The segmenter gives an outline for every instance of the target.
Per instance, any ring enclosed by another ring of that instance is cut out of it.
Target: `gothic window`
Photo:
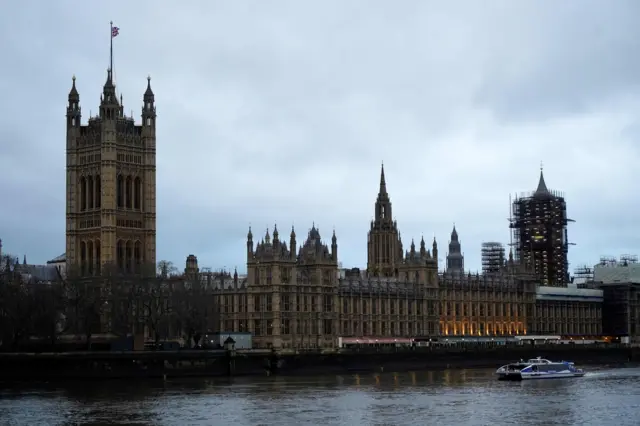
[[[101,272],[101,260],[100,262],[101,256],[101,251],[100,240],[96,240],[95,243],[95,267],[96,275],[99,275]]]
[[[81,177],[80,182],[80,211],[82,211],[86,210],[86,188],[87,190],[86,179],[83,177]]]
[[[101,179],[99,173],[95,178],[95,208],[100,208],[101,206],[101,197],[102,193],[101,186]]]
[[[121,208],[122,207],[124,206],[124,179],[122,175],[118,175],[117,180],[117,186],[116,190],[117,194],[117,207]]]
[[[126,193],[125,197],[126,201],[126,208],[131,208],[132,206],[132,186],[133,184],[131,176],[127,176],[126,181]]]
[[[136,241],[134,247],[134,258],[136,270],[139,270],[142,263],[142,250],[141,243],[140,241]]]
[[[86,248],[87,252],[87,271],[89,275],[93,275],[94,258],[93,253],[94,249],[92,241],[88,241],[87,244]]]
[[[94,186],[93,177],[89,176],[86,181],[88,193],[87,192],[88,209],[93,209],[94,207]]]
[[[117,243],[117,266],[121,272],[124,268],[125,263],[124,261],[125,257],[124,242],[120,239]]]
[[[126,259],[125,260],[126,272],[131,272],[132,270],[133,245],[131,241],[127,241],[126,243],[125,250]]]
[[[385,206],[381,206],[381,218],[384,219],[385,217]]]
[[[87,259],[86,245],[84,241],[80,243],[80,260],[81,264],[80,264],[82,275],[84,275],[86,271],[86,257]]]
[[[137,211],[141,209],[141,192],[142,186],[140,177],[136,177],[134,183],[134,207]]]

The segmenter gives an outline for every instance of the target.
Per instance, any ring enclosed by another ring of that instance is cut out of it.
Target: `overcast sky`
[[[565,193],[570,217],[577,221],[569,227],[571,267],[596,263],[601,255],[640,253],[638,183],[640,179],[640,4],[636,1],[374,1],[370,0],[276,1],[191,1],[172,8],[156,1],[77,2],[43,0],[8,4],[0,16],[0,128],[2,187],[0,206],[0,235],[5,249],[38,264],[61,254],[65,246],[65,110],[72,75],[76,74],[84,121],[97,110],[109,60],[109,20],[121,29],[114,43],[114,66],[118,93],[123,93],[125,110],[139,116],[148,73],[157,100],[157,257],[183,266],[187,254],[197,254],[200,266],[246,269],[245,240],[250,223],[256,236],[277,224],[286,241],[293,223],[301,240],[314,221],[328,242],[335,226],[343,266],[365,266],[367,233],[376,197],[382,160],[396,220],[405,241],[438,238],[442,266],[453,222],[459,231],[467,267],[479,270],[482,241],[508,242],[509,194],[535,190],[542,160],[548,187]]]

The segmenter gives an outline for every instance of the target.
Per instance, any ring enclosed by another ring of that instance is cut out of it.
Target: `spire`
[[[294,231],[294,226],[292,225],[291,231],[290,238],[296,238],[295,229]]]
[[[543,167],[541,163],[540,169],[540,173],[539,182],[536,190],[534,194],[534,197],[544,197],[551,196],[551,194],[548,189],[545,182],[543,172]]]
[[[380,184],[379,195],[387,195],[386,183],[385,178],[384,168],[384,164],[382,163],[381,167]]]
[[[455,241],[457,242],[458,240],[458,235],[454,222],[453,229],[451,235],[451,240],[452,242]]]
[[[27,265],[27,262],[26,253],[23,258],[23,265]]]
[[[150,86],[150,82],[151,78],[150,76],[147,77],[148,83],[147,88],[144,94],[144,100],[145,102],[149,101],[150,102],[154,102],[154,94]]]
[[[79,94],[76,88],[76,79],[75,75],[73,75],[72,80],[72,87],[69,93],[68,97],[69,103],[78,102],[79,100]]]

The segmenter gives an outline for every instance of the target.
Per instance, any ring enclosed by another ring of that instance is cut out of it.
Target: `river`
[[[273,377],[226,380],[199,379],[131,382],[121,381],[66,384],[46,384],[7,388],[0,387],[0,425],[74,425],[97,424],[158,425],[229,425],[246,426],[269,425],[457,425],[546,425],[638,426],[640,409],[640,368],[611,369],[593,368],[584,378],[514,382],[498,382],[493,375],[493,370],[469,370],[430,372],[370,374],[320,377]]]

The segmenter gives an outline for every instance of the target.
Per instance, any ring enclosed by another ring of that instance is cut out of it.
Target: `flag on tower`
[[[111,37],[113,38],[119,35],[119,27],[113,26],[111,29]]]

